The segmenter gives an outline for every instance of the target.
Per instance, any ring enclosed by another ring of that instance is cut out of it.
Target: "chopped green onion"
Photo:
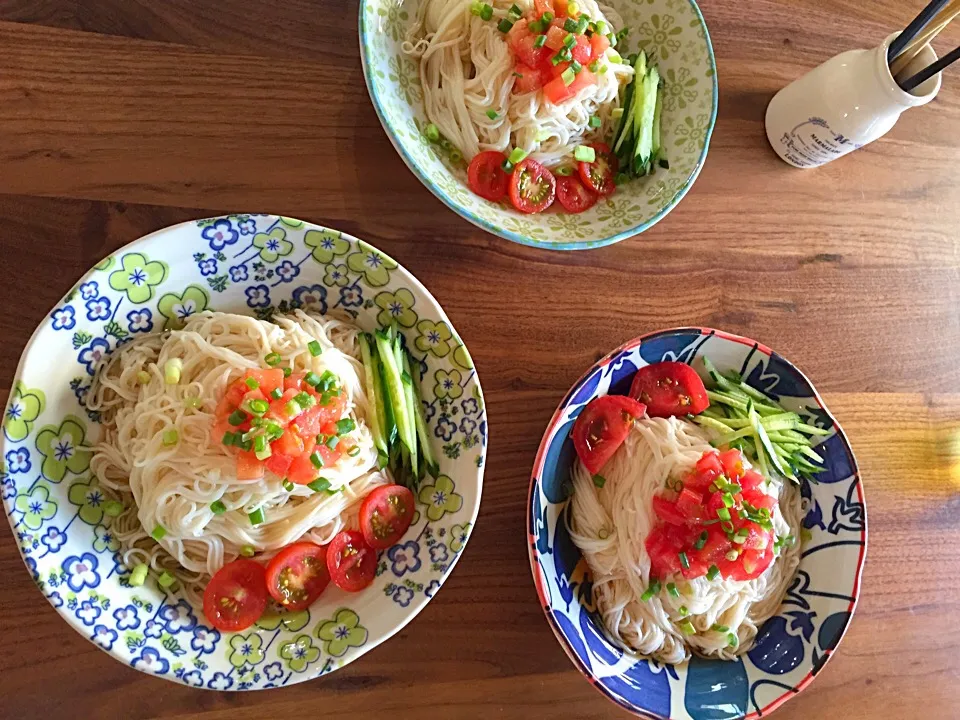
[[[283,367],[283,372],[284,378],[289,378],[292,374],[292,368],[288,367],[284,368]]]
[[[577,29],[577,23],[573,19],[568,17],[563,25],[563,29],[569,33],[575,33]]]
[[[259,388],[259,383],[256,379],[251,377],[247,377],[244,381],[245,385],[251,390],[255,390]]]
[[[576,43],[576,39],[575,35],[571,34],[567,34],[563,40],[563,46],[567,48],[572,48]]]
[[[601,20],[596,22],[595,28],[596,32],[601,35],[606,35],[608,30],[607,23]]]
[[[471,4],[470,10],[472,15],[480,17],[481,13],[483,4],[477,0],[474,0]]]
[[[322,457],[319,452],[312,452],[309,458],[314,467],[319,468],[317,469],[324,467],[324,462]]]
[[[248,513],[248,517],[252,525],[256,526],[257,525],[262,524],[265,520],[265,516],[264,512],[262,508],[255,509],[255,511]]]
[[[319,492],[330,488],[330,480],[321,477],[308,484],[308,487],[316,492]]]
[[[528,27],[529,31],[535,34],[542,33],[546,30],[546,24],[541,20],[528,21]]]
[[[737,647],[739,643],[737,635],[733,634],[734,633],[729,633],[727,637],[729,647]]]
[[[297,403],[304,410],[308,409],[316,405],[316,398],[308,393],[302,391],[294,396],[293,401]]]
[[[274,367],[279,364],[283,360],[280,354],[275,352],[271,352],[265,356],[264,360],[268,366]]]
[[[225,505],[221,500],[217,500],[210,504],[210,509],[213,513],[218,515],[225,513],[227,509]]]
[[[589,146],[581,145],[574,150],[574,158],[579,161],[591,163],[596,160],[596,154],[594,148]]]
[[[331,436],[326,442],[327,447],[332,450],[336,448],[339,442],[339,437],[335,436]]]
[[[316,340],[312,340],[307,346],[309,351],[312,356],[316,357],[322,354],[322,348],[320,343]]]
[[[315,388],[319,385],[321,381],[321,377],[312,371],[307,373],[303,380],[306,384],[310,386]]]
[[[507,173],[511,173],[514,169],[514,165],[507,159],[502,162],[501,167],[502,170]]]
[[[732,508],[735,504],[735,500],[733,497],[733,495],[727,492],[722,495],[722,499],[723,503],[726,508]]]
[[[678,554],[683,569],[689,569],[690,565],[689,560],[685,552],[681,551]]]
[[[607,64],[603,64],[602,66],[601,64],[597,72],[600,74],[604,74],[607,72],[607,68],[608,68]]]
[[[163,588],[169,588],[176,582],[176,578],[167,571],[163,571],[158,578],[158,585]]]
[[[724,555],[728,561],[736,561],[739,556],[739,551],[735,549],[731,549]]]
[[[696,550],[701,550],[705,545],[708,538],[708,533],[704,530],[699,536],[694,546]]]
[[[494,110],[489,108],[486,112],[487,117],[491,120],[495,120],[499,117],[498,113]]]
[[[563,71],[561,75],[562,80],[565,86],[571,85],[574,81],[576,74],[574,70],[570,67],[569,67]]]
[[[294,484],[287,479],[283,479],[282,486],[286,492],[291,492],[294,490]]]
[[[111,517],[117,517],[123,512],[124,508],[123,504],[115,500],[111,500],[104,504],[103,513]]]
[[[720,525],[724,532],[728,533],[732,533],[734,530],[734,526],[731,520],[722,521]],[[723,510],[723,508],[720,509]]]
[[[151,537],[153,537],[158,542],[166,536],[167,532],[165,528],[161,525],[157,524],[151,533]]]
[[[685,616],[689,613],[688,608],[684,605],[679,608],[678,607],[678,611],[681,616]]]
[[[240,554],[244,557],[250,558],[254,556],[256,550],[250,545],[243,545],[240,550]]]
[[[179,384],[183,365],[181,358],[174,358],[167,361],[164,365],[164,380],[166,384],[171,385]]]
[[[300,405],[294,400],[292,399],[284,405],[284,412],[287,416],[291,418],[299,415],[302,411]]]
[[[277,400],[281,398],[283,394],[283,390],[278,387],[272,390],[269,394],[269,397],[272,399]]]
[[[481,19],[488,21],[492,19],[493,15],[493,8],[489,3],[484,3],[481,8],[480,15]]]
[[[514,20],[518,20],[522,16],[523,12],[515,3],[508,10],[508,16]]]
[[[549,139],[551,135],[550,131],[546,130],[540,130],[536,136],[536,140],[538,143],[543,142]]]
[[[222,439],[222,444],[225,446],[232,446],[236,445],[239,438],[240,437],[238,433],[228,431],[224,433]]]
[[[692,623],[688,620],[685,620],[678,624],[679,629],[685,634],[690,635],[696,634],[696,630]]]
[[[528,153],[524,150],[520,148],[514,148],[511,152],[507,160],[514,165],[518,164],[524,160],[527,157]]]
[[[728,626],[720,624],[714,624],[711,629],[713,631],[723,633],[728,633],[730,629]]]
[[[145,384],[149,382],[151,378],[151,376],[147,371],[141,370],[136,373],[137,380],[141,384]]]
[[[562,166],[555,169],[553,174],[560,176],[569,176],[573,174],[573,169],[568,166]]]
[[[707,573],[707,579],[713,581],[720,573],[719,568],[715,565],[711,565]]]
[[[175,445],[178,443],[179,437],[178,431],[175,429],[171,429],[166,431],[162,435],[162,444],[167,447]]]
[[[576,29],[577,34],[584,34],[586,31],[590,22],[589,18],[583,16],[578,19]]]
[[[254,448],[255,452],[259,453],[264,451],[267,447],[267,439],[264,435],[259,435],[254,438]]]
[[[679,590],[675,584],[671,582],[667,584],[667,591],[671,596],[676,598],[680,596]]]
[[[279,439],[284,433],[284,429],[278,423],[272,422],[268,422],[266,426],[266,430],[270,436],[271,440]]]
[[[361,450],[359,446],[355,446],[347,453],[351,457],[355,457],[360,454]]]
[[[503,18],[498,24],[498,30],[502,33],[506,34],[513,28],[514,22],[507,18]]]
[[[593,481],[594,485],[598,488],[603,488],[606,482],[606,478],[598,473],[593,476]]]
[[[336,426],[338,435],[343,435],[353,431],[356,427],[356,423],[353,419],[348,417],[337,421]]]
[[[588,64],[588,69],[592,72],[596,73],[600,66],[598,61],[594,60]],[[599,121],[597,125],[591,125],[591,127],[600,127]],[[593,120],[593,117],[590,118]]]
[[[622,64],[622,57],[619,53],[614,50],[609,50],[607,56],[608,61],[617,64]]]
[[[138,587],[144,585],[148,571],[148,565],[140,563],[136,566],[130,574],[128,581],[131,586]]]
[[[184,406],[188,408],[198,409],[202,407],[203,403],[200,397],[192,396],[184,399]]]
[[[716,513],[719,518],[724,521],[731,521],[731,514],[729,509],[725,507],[722,507],[717,509]]]
[[[547,25],[556,17],[553,12],[548,11],[544,12],[541,18]]]
[[[648,601],[658,594],[660,590],[660,584],[658,580],[654,579],[645,591],[641,596],[641,601],[646,602]]]
[[[258,416],[262,415],[269,410],[269,404],[266,400],[256,399],[248,400],[247,406],[251,413]]]
[[[582,64],[576,60],[572,60],[569,67],[573,70],[575,74],[579,74],[582,70]]]
[[[538,49],[544,47],[546,40],[546,35],[542,35],[542,34],[537,36],[534,42],[534,47]]]
[[[234,426],[238,426],[244,423],[248,419],[248,415],[244,412],[240,410],[235,410],[228,418],[228,423]]]
[[[610,43],[610,47],[612,48],[616,47],[617,43],[617,39],[615,33],[609,33],[607,36],[608,40]],[[617,60],[613,62],[620,62],[620,60]],[[611,51],[614,52],[616,51]]]

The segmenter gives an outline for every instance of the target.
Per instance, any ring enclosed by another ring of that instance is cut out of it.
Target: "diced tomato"
[[[272,400],[268,411],[266,417],[285,426],[294,416],[287,415],[287,403],[292,400],[300,391],[294,388],[286,389],[280,399]]]
[[[644,366],[637,371],[630,392],[631,396],[645,403],[652,403],[652,409],[648,411],[651,417],[683,416],[689,414],[699,414],[710,405],[703,382],[694,370],[685,363],[667,361]]]
[[[287,471],[287,479],[294,484],[305,485],[317,479],[320,475],[320,471],[313,464],[310,459],[310,455],[306,452],[301,455],[293,459],[292,463]]]
[[[555,14],[558,18],[568,16],[569,12],[568,8],[570,0],[554,0],[554,10]]]
[[[737,483],[745,490],[752,489],[759,487],[764,481],[763,475],[753,470],[747,470]]]
[[[568,33],[561,28],[560,24],[554,25],[552,23],[546,35],[545,47],[553,51],[558,51],[565,46],[563,44],[564,39]]]
[[[596,76],[584,67],[576,76],[573,81],[569,86],[565,85],[561,77],[555,78],[544,85],[544,93],[546,98],[554,104],[559,104],[576,96],[579,91],[585,88],[596,84]]]
[[[610,41],[606,36],[599,33],[593,33],[589,38],[592,50],[592,56],[595,60],[601,58],[606,51],[610,46]]]
[[[719,454],[719,461],[728,480],[735,482],[744,475],[743,457],[740,451],[736,449],[730,449]]]
[[[543,72],[538,68],[532,68],[518,63],[514,69],[515,76],[513,88],[514,92],[521,93],[531,92],[539,89],[543,83]],[[509,178],[509,176],[505,174],[505,177]]]
[[[771,510],[776,506],[778,500],[774,497],[769,495],[758,489],[745,489],[742,494],[743,500],[749,503],[757,509],[764,508]]]
[[[333,465],[341,457],[342,453],[340,449],[340,442],[333,450],[326,445],[318,445],[315,449],[321,456],[324,462],[324,466]]]
[[[279,368],[272,368],[268,369],[246,370],[245,378],[252,378],[259,383],[259,389],[266,398],[275,388],[283,388],[284,384],[283,370]]]
[[[592,47],[589,39],[585,35],[579,34],[575,36],[576,42],[571,48],[571,55],[573,59],[585,66],[591,62],[593,56],[592,51]]]
[[[653,501],[653,508],[656,515],[666,523],[674,525],[685,525],[688,518],[680,512],[675,503],[667,500],[659,496],[654,496]]]
[[[644,406],[624,396],[608,395],[595,398],[582,410],[575,423],[572,434],[575,449],[584,466],[592,473],[597,473],[616,451],[624,441],[634,420],[643,416],[645,410]]]
[[[685,551],[688,559],[688,565],[685,569],[681,564],[681,572],[685,579],[691,579],[705,575],[709,569],[710,563],[705,562],[695,555],[691,556],[690,551]]]
[[[298,391],[302,388],[303,383],[303,379],[307,374],[303,372],[294,372],[288,377],[284,378],[283,386],[285,390],[294,389]]]
[[[708,566],[716,563],[725,558],[726,553],[731,549],[733,545],[724,532],[716,525],[713,525],[697,534],[697,541],[702,532],[707,532],[707,537],[702,548],[698,550],[695,545],[692,549],[688,550],[688,556],[696,559],[698,563],[702,563]]]
[[[286,478],[287,473],[293,460],[293,456],[279,454],[275,452],[264,461],[265,468],[279,478]]]
[[[651,560],[651,576],[663,577],[671,573],[679,572],[681,568],[678,552],[679,548],[672,543],[661,528],[654,528],[645,540],[645,548]]]
[[[245,451],[241,450],[237,456],[236,476],[238,480],[253,480],[262,478],[264,473],[264,467],[263,462],[256,458],[256,455],[251,451]]]
[[[703,497],[698,493],[685,487],[680,493],[676,501],[675,505],[680,514],[689,522],[700,522],[706,519],[705,515],[706,511],[703,504]]]
[[[527,34],[520,37],[512,47],[513,51],[518,63],[530,67],[537,67],[543,60],[548,58],[551,52],[547,47],[536,47],[536,39],[538,36],[531,34]],[[521,25],[526,27],[527,23],[524,21],[520,21],[513,26],[516,27]]]
[[[535,0],[534,4],[535,12],[538,17],[547,12],[555,13],[554,0]]]
[[[242,401],[244,394],[250,389],[244,384],[242,379],[238,379],[231,383],[224,394],[223,401],[230,409],[228,413],[233,411]]]
[[[551,63],[547,63],[542,71],[542,75],[545,84],[550,81],[550,79],[561,77],[564,71],[570,66],[570,62],[562,62],[555,66]]]
[[[743,551],[741,555],[742,578],[738,572],[733,579],[752,580],[759,576],[769,567],[773,560],[774,556],[773,549],[768,547],[765,551],[749,549]]]
[[[278,454],[287,456],[293,458],[298,456],[304,452],[304,445],[303,441],[299,435],[292,431],[287,431],[276,440],[271,443],[271,450],[274,455]]]

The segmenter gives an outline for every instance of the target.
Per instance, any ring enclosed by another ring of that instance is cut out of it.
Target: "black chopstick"
[[[948,66],[960,59],[960,46],[951,51],[951,52],[899,84],[903,90],[909,92],[944,69]]]
[[[931,0],[927,6],[923,9],[905,29],[905,30],[892,41],[888,49],[887,58],[889,62],[898,56],[904,50],[907,45],[937,14],[950,0]]]

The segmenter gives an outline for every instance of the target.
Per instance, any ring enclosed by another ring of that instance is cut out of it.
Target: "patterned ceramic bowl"
[[[392,259],[357,238],[290,218],[259,215],[234,215],[178,225],[135,241],[99,263],[66,295],[32,337],[22,357],[2,424],[2,498],[27,567],[41,592],[76,631],[133,668],[192,686],[221,690],[259,689],[301,682],[338,669],[383,642],[413,619],[449,575],[467,540],[479,507],[486,446],[486,415],[480,385],[469,355],[438,303],[420,283]],[[346,311],[367,331],[395,319],[419,362],[428,421],[441,467],[440,478],[423,480],[415,519],[403,542],[381,554],[376,583],[362,593],[348,594],[332,586],[306,611],[266,617],[248,631],[222,634],[206,625],[204,614],[150,580],[142,587],[131,588],[103,507],[103,495],[89,470],[90,446],[100,432],[97,415],[82,408],[96,362],[118,344],[144,333],[181,328],[187,315],[209,309],[266,317],[296,307]]]
[[[643,232],[667,215],[689,190],[703,165],[717,114],[718,89],[714,55],[706,26],[695,0],[614,0],[610,2],[620,13],[630,31],[626,46],[631,50],[642,48],[656,53],[664,79],[663,134],[670,170],[658,170],[653,176],[627,184],[579,216],[552,212],[529,216],[474,195],[467,186],[465,167],[455,166],[423,137],[422,130],[428,122],[423,107],[418,65],[401,51],[401,44],[421,0],[362,0],[360,6],[360,45],[366,84],[382,125],[404,161],[426,187],[455,212],[486,231],[521,244],[560,250],[593,248],[611,244]]]
[[[639,717],[708,720],[763,717],[806,687],[829,659],[846,630],[856,606],[866,549],[867,523],[863,491],[854,457],[843,433],[806,377],[785,359],[757,342],[709,329],[691,328],[659,332],[635,339],[598,362],[569,391],[549,423],[536,460],[529,494],[528,527],[530,558],[535,585],[549,623],[570,659],[600,692]],[[612,393],[626,394],[636,368],[667,359],[691,363],[705,355],[723,372],[733,369],[741,372],[750,385],[768,393],[815,424],[833,431],[817,451],[825,457],[825,471],[818,476],[819,484],[803,483],[802,560],[778,612],[762,626],[753,650],[733,662],[696,658],[677,666],[631,658],[607,640],[592,602],[590,577],[580,553],[572,541],[563,517],[568,494],[565,488],[576,453],[568,434],[581,409],[596,396]]]

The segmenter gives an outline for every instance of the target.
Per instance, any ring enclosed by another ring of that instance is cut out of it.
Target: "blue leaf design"
[[[554,611],[551,614],[571,648],[587,672],[592,672],[592,666],[582,639],[576,627],[567,616],[560,612]]]
[[[544,465],[544,473],[540,480],[543,492],[548,501],[552,503],[561,503],[567,499],[568,493],[570,473],[575,457],[575,449],[569,434],[575,421],[571,419],[559,427],[547,450]]]
[[[631,705],[664,717],[670,717],[671,692],[667,672],[654,672],[654,663],[644,660],[636,663],[618,676],[605,677],[599,680],[601,685]]]
[[[786,618],[779,616],[774,616],[763,625],[754,646],[748,653],[751,661],[760,669],[768,673],[781,675],[789,672],[798,666],[803,660],[805,652],[804,643],[800,636],[789,634],[787,630]]]
[[[694,720],[728,720],[746,714],[747,708],[749,683],[742,660],[738,659],[734,661],[707,660],[694,655],[689,662],[684,701],[684,707]]]
[[[580,627],[587,646],[593,655],[602,661],[613,666],[622,657],[623,652],[609,642],[601,629],[602,621],[598,613],[592,613],[583,608],[580,614]]]
[[[639,352],[644,361],[649,364],[665,361],[676,361],[689,363],[694,357],[697,349],[704,336],[698,330],[690,329],[665,333],[646,338],[640,345]]]
[[[629,353],[622,354],[616,359],[612,361],[608,367],[610,379],[608,394],[615,395],[627,395],[629,391],[633,378],[637,370],[637,366],[629,357]]]

